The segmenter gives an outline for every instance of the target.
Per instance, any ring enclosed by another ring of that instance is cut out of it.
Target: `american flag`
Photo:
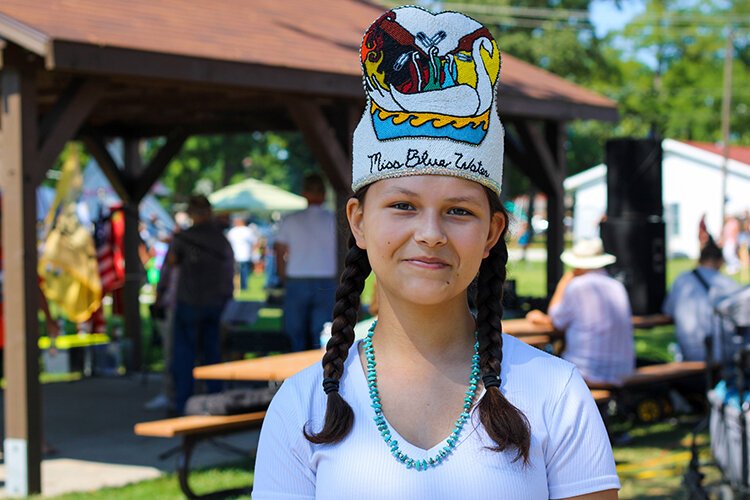
[[[113,217],[118,214],[115,213],[109,216],[104,217],[95,223],[95,227],[94,234],[100,278],[102,286],[102,293],[106,294],[122,286],[122,278],[118,272],[116,260],[116,252],[113,234]]]

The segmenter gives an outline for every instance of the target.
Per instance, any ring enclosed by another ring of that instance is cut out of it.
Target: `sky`
[[[641,13],[645,10],[645,6],[642,0],[621,0],[619,9],[615,4],[615,0],[595,0],[590,5],[590,18],[595,27],[596,33],[598,37],[604,36],[608,31],[620,29],[635,16]]]
[[[646,8],[644,0],[620,0],[619,8],[615,5],[615,0],[595,0],[589,5],[590,19],[595,28],[598,38],[606,35],[609,31],[621,29],[636,16],[644,12]],[[635,52],[628,42],[620,37],[613,39],[613,45],[622,51],[625,56],[634,58],[652,68],[656,67],[657,61],[651,50],[643,49]]]

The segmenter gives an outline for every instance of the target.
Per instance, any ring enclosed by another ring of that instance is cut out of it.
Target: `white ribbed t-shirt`
[[[313,366],[287,380],[280,389],[270,406],[261,433],[255,471],[253,499],[391,499],[534,499],[563,498],[620,487],[609,440],[599,413],[587,387],[573,365],[504,335],[502,371],[502,391],[528,418],[532,430],[529,465],[513,461],[514,451],[498,453],[487,449],[492,443],[481,424],[474,408],[452,454],[440,465],[425,471],[410,470],[393,458],[373,421],[365,373],[359,361],[356,342],[350,351],[341,383],[341,394],[353,408],[355,418],[352,432],[341,442],[334,445],[313,445],[304,438],[301,428],[308,423],[314,431],[321,428],[325,410],[325,395],[321,387],[322,371],[320,365]],[[406,454],[415,459],[434,457],[445,441],[426,451],[410,444],[391,427],[392,435]]]

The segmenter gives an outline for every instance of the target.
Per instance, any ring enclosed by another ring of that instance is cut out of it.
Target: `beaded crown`
[[[384,178],[430,174],[457,176],[477,182],[500,194],[503,170],[504,131],[498,116],[494,98],[500,70],[500,51],[490,32],[478,22],[461,13],[445,12],[434,14],[419,7],[409,6],[387,11],[370,26],[363,38],[360,53],[367,104],[353,137],[353,190]]]

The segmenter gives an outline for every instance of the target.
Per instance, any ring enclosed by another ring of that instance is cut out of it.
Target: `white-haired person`
[[[561,357],[576,365],[589,386],[618,385],[635,370],[635,354],[631,306],[626,289],[620,282],[609,276],[604,268],[616,261],[616,257],[605,252],[600,239],[581,240],[560,256],[563,262],[571,268],[559,281],[548,306],[548,315],[536,310],[528,312],[527,318],[536,323],[550,323],[556,328],[565,332],[565,348]]]
[[[353,197],[347,202],[346,213],[352,234],[333,313],[332,335],[320,365],[313,366],[285,381],[269,407],[261,434],[256,463],[253,499],[379,499],[616,498],[619,485],[607,433],[588,388],[574,366],[502,333],[502,293],[508,255],[505,239],[508,219],[499,199],[502,174],[503,132],[493,100],[500,62],[498,46],[486,28],[460,13],[433,14],[413,6],[386,11],[366,32],[361,51],[369,103],[353,137]],[[353,340],[360,294],[371,271],[378,282],[378,318],[362,341]],[[476,316],[469,309],[467,289],[477,279]]]

